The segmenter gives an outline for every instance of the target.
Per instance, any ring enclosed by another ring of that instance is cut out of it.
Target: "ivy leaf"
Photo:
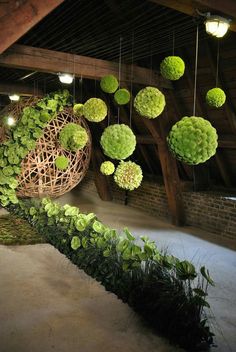
[[[78,236],[73,236],[71,242],[71,247],[73,250],[77,250],[81,245],[81,242]]]

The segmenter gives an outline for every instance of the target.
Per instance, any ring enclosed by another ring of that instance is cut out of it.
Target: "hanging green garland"
[[[167,141],[170,149],[176,158],[188,164],[192,165],[196,165],[200,163],[203,163],[212,157],[216,152],[217,145],[218,145],[217,141],[218,137],[215,129],[210,122],[206,120],[201,117],[191,116],[193,117],[184,117],[173,126],[167,138]]]
[[[56,167],[60,170],[63,170],[67,169],[67,168],[69,164],[69,159],[67,157],[63,156],[59,156],[55,159],[55,163]]]
[[[141,167],[135,163],[130,161],[127,162],[121,161],[116,170],[114,174],[114,180],[119,187],[123,189],[132,191],[140,186],[143,176]]]
[[[206,95],[206,101],[209,106],[218,108],[224,105],[224,104],[226,100],[226,96],[223,90],[219,88],[213,88],[209,90]]]
[[[110,161],[104,161],[100,166],[100,172],[104,175],[108,176],[113,174],[115,170],[115,168],[114,164]]]
[[[165,58],[164,59],[160,65],[160,71],[162,76],[167,79],[172,80],[177,80],[181,77],[183,76],[185,69],[185,64],[183,60],[178,56],[169,56]]]
[[[153,119],[157,117],[163,112],[166,102],[165,103],[165,98],[161,91],[154,87],[147,87],[139,91],[134,100],[134,107],[137,112],[142,116],[151,119]]]
[[[102,78],[100,82],[100,86],[102,90],[106,93],[111,93],[109,94],[115,93],[115,92],[118,88],[119,84],[117,78],[113,75],[109,75],[102,77]]]
[[[76,116],[81,117],[83,116],[83,107],[84,105],[80,103],[78,103],[73,106],[73,111]]]
[[[117,90],[114,95],[114,99],[117,104],[119,105],[123,105],[127,104],[130,100],[130,92],[126,89],[122,88],[122,89]]]
[[[102,99],[98,98],[89,98],[91,99],[87,100],[83,107],[83,114],[86,119],[91,122],[99,122],[103,120],[104,120],[107,115],[107,107],[105,103]]]
[[[72,151],[75,152],[85,147],[86,143],[87,143],[89,138],[85,128],[77,124],[73,123],[69,123],[64,127],[63,127],[59,134],[59,141],[61,146],[66,150]]]
[[[104,130],[100,141],[104,154],[111,158],[120,160],[128,158],[134,151],[136,146],[136,138],[130,127],[124,124],[115,124],[109,126]]]

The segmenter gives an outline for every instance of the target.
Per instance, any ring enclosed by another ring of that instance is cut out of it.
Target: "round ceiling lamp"
[[[205,24],[206,32],[209,34],[218,38],[222,38],[227,32],[230,26],[230,20],[224,18],[220,16],[213,15],[207,14]]]
[[[60,73],[58,74],[60,82],[66,84],[71,84],[73,82],[74,76],[70,74],[64,73]]]
[[[18,94],[10,94],[9,97],[10,100],[13,101],[19,101],[20,97]]]

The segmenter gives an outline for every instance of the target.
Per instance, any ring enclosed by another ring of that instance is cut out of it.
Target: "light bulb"
[[[11,94],[10,96],[9,94],[9,99],[12,101],[19,101],[20,97],[18,94]]]
[[[14,125],[16,121],[15,121],[14,117],[10,116],[8,116],[7,119],[7,125],[9,126],[13,126]]]
[[[211,16],[209,15],[206,20],[205,22],[206,32],[218,38],[220,38],[224,36],[227,32],[230,26],[230,20],[228,20],[222,17],[218,16]]]
[[[74,76],[70,74],[64,73],[60,73],[58,74],[60,82],[66,84],[71,84],[73,82]]]

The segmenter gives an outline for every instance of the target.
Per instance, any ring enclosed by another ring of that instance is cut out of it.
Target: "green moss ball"
[[[76,116],[81,117],[83,116],[83,107],[84,105],[80,103],[76,104],[73,106],[73,111]]]
[[[60,170],[63,170],[67,169],[67,168],[69,164],[69,159],[67,157],[63,156],[59,156],[55,159],[55,163],[56,167]]]
[[[142,116],[151,119],[153,119],[159,116],[163,111],[166,103],[165,102],[165,98],[161,91],[154,87],[147,87],[139,91],[134,100],[134,107],[137,112]]]
[[[177,80],[181,77],[183,76],[185,69],[185,64],[183,60],[178,56],[169,56],[165,58],[164,59],[160,65],[160,71],[162,76],[167,79],[172,80]]]
[[[127,162],[121,161],[116,170],[114,176],[114,180],[119,187],[123,189],[132,191],[140,186],[143,176],[141,167],[135,163],[130,161]]]
[[[206,120],[201,117],[191,116],[193,117],[184,117],[173,126],[167,138],[167,141],[170,149],[176,158],[188,164],[192,165],[196,165],[200,163],[203,163],[212,157],[216,153],[217,143],[218,138],[216,130],[211,124],[210,122]]]
[[[123,160],[127,158],[134,152],[136,145],[136,138],[130,127],[124,124],[115,124],[110,126],[109,126],[104,130],[100,141],[104,154],[113,159]]]
[[[75,152],[80,149],[85,148],[84,147],[88,141],[88,135],[86,129],[81,126],[77,124],[73,123],[70,123],[63,127],[59,134],[59,140],[60,144],[64,149]]]
[[[122,88],[122,89],[117,90],[114,95],[115,102],[119,105],[123,105],[127,104],[130,100],[130,92],[126,89]]]
[[[98,98],[91,98],[84,103],[83,112],[84,116],[88,121],[95,122],[99,122],[105,119],[105,118],[107,114],[107,108],[106,104],[102,99]]]
[[[103,174],[108,176],[109,175],[113,174],[115,170],[115,168],[114,164],[110,161],[107,161],[103,162],[100,166],[100,172]]]
[[[222,106],[225,102],[226,100],[226,96],[223,90],[219,88],[213,88],[208,91],[206,95],[206,101],[209,106],[218,108]]]
[[[119,84],[117,78],[113,75],[109,75],[102,77],[102,78],[100,82],[100,86],[102,90],[106,93],[110,93],[111,94],[115,92],[118,88]]]

